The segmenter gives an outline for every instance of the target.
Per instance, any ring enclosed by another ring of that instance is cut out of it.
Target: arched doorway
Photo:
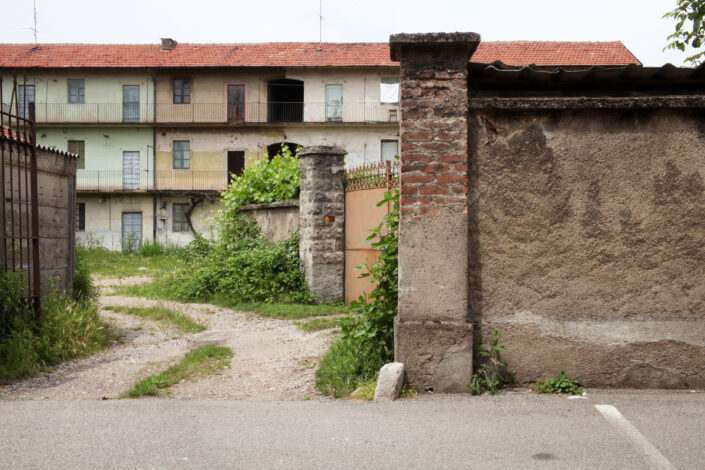
[[[296,143],[290,142],[281,142],[277,143],[271,144],[267,146],[267,154],[270,161],[274,158],[274,156],[280,153],[283,145],[286,145],[290,149],[293,154],[300,145]]]
[[[268,82],[268,122],[274,123],[279,122],[303,122],[303,116],[304,86],[303,81],[291,79],[277,79]]]

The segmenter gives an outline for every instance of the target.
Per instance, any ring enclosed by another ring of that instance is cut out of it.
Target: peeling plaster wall
[[[540,112],[481,111],[471,112],[470,313],[487,338],[493,328],[501,329],[506,359],[520,384],[567,372],[591,386],[705,387],[705,125],[703,110],[623,110],[595,110]]]

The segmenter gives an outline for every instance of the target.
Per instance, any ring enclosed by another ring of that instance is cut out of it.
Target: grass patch
[[[214,296],[205,300],[204,302],[241,311],[252,312],[270,318],[295,320],[300,319],[324,316],[343,315],[349,310],[343,303],[316,305],[289,303],[234,302],[226,297]],[[120,295],[158,300],[167,300],[191,303],[195,301],[177,296],[166,288],[157,280],[153,283],[147,283],[129,286],[123,286],[116,289],[115,294]]]
[[[359,375],[357,371],[357,366],[358,362],[357,353],[352,342],[343,340],[342,338],[333,344],[330,350],[321,362],[315,374],[317,388],[325,395],[331,395],[337,398],[348,396],[361,384]]]
[[[206,345],[194,349],[188,352],[180,362],[157,375],[153,375],[139,382],[122,397],[135,398],[142,396],[158,396],[160,389],[168,393],[168,388],[184,380],[191,380],[216,373],[229,365],[233,355],[232,350],[228,347],[212,345]]]
[[[371,401],[374,399],[374,395],[376,387],[377,380],[376,378],[364,382],[359,385],[349,397],[355,400],[366,401]]]
[[[172,270],[184,263],[179,258],[177,249],[169,249],[160,254],[144,255],[138,252],[132,253],[125,253],[118,251],[108,251],[101,248],[88,248],[77,246],[75,250],[80,251],[91,273],[104,277],[112,277],[119,278],[140,275],[146,275],[151,276]],[[153,252],[146,249],[147,254]]]
[[[309,320],[296,322],[297,327],[303,331],[307,332],[311,332],[329,329],[337,327],[338,323],[335,318],[316,318]]]
[[[163,323],[167,323],[176,327],[186,333],[195,333],[206,330],[207,327],[195,322],[188,316],[161,306],[155,307],[146,307],[105,306],[102,308],[119,313],[125,313],[151,319]]]

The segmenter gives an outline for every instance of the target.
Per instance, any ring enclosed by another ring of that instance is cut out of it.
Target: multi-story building
[[[239,174],[248,163],[276,154],[283,142],[293,146],[326,142],[348,150],[348,164],[392,159],[399,151],[398,64],[391,61],[387,43],[347,44],[289,43],[244,44],[179,44],[167,38],[160,45],[0,44],[0,74],[5,102],[9,101],[14,76],[18,83],[16,100],[35,103],[39,143],[79,154],[77,238],[119,249],[127,241],[152,240],[181,245],[191,240],[194,232],[209,232],[209,219],[219,207],[219,193],[225,188],[231,174]],[[472,62],[489,63],[499,60],[511,65],[621,65],[640,62],[620,43],[551,43],[511,42],[481,44]]]

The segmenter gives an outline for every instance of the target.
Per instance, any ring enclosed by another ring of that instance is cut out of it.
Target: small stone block
[[[400,395],[402,388],[404,376],[404,363],[395,362],[386,364],[380,369],[379,376],[375,390],[374,401],[387,401],[396,400]]]

